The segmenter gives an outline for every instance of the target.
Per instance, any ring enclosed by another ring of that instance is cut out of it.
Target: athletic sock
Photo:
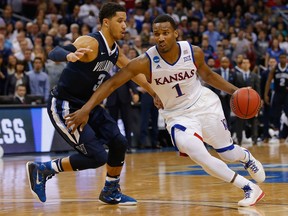
[[[239,188],[241,189],[246,185],[249,183],[253,183],[252,182],[242,176],[238,174],[235,179],[233,183],[233,185],[234,185]]]
[[[56,159],[51,161],[51,166],[54,171],[58,173],[61,172],[63,172],[64,171],[62,165],[62,159],[60,158],[61,159]]]
[[[121,177],[119,175],[117,176],[112,176],[107,173],[106,177],[106,181],[110,181],[108,182],[117,180]]]

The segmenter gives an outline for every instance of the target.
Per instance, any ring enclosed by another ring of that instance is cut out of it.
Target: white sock
[[[233,183],[233,185],[234,185],[239,188],[241,189],[246,185],[249,183],[249,184],[253,184],[252,182],[242,176],[238,174],[235,179]]]
[[[108,182],[113,181],[115,181],[119,179],[119,176],[118,178],[114,178],[106,176],[106,181],[110,181]]]
[[[62,159],[56,159],[51,161],[51,166],[54,171],[58,173],[61,172],[63,172],[63,169],[61,163]]]

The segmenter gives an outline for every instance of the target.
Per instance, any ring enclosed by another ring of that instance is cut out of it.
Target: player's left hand
[[[80,131],[82,131],[84,127],[87,123],[89,118],[89,113],[84,112],[82,109],[80,109],[72,113],[65,116],[64,118],[65,120],[65,124],[68,125],[66,126],[72,130],[72,134],[74,134],[77,128],[80,126]]]
[[[153,98],[154,102],[154,105],[159,109],[163,109],[164,107],[162,102],[158,96],[159,95],[155,95]]]

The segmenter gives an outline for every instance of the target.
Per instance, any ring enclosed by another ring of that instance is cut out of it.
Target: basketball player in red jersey
[[[97,89],[89,100],[80,110],[66,116],[66,122],[68,126],[85,128],[85,125],[89,118],[88,113],[105,98],[116,88],[140,73],[144,74],[154,90],[160,98],[164,107],[160,112],[164,118],[176,149],[187,155],[204,169],[207,173],[224,181],[229,182],[244,191],[245,197],[237,203],[240,206],[249,206],[253,205],[264,197],[264,193],[259,186],[233,171],[221,160],[209,154],[203,143],[205,142],[212,146],[218,153],[221,158],[227,161],[233,162],[237,161],[242,162],[254,180],[262,183],[265,179],[265,173],[262,164],[254,158],[248,150],[233,144],[225,119],[219,98],[209,89],[201,85],[198,75],[206,82],[216,88],[231,94],[238,88],[224,80],[221,76],[211,71],[204,61],[204,53],[199,47],[193,46],[185,41],[176,42],[178,34],[174,20],[169,15],[160,15],[154,20],[153,29],[156,45],[152,47],[144,54],[133,60],[124,68],[111,79],[104,83]]]

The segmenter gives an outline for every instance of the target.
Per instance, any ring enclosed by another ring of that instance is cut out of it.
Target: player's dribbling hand
[[[164,107],[162,102],[158,96],[159,95],[155,95],[153,98],[154,102],[154,105],[159,109],[163,109]]]
[[[79,126],[80,126],[80,131],[82,131],[84,127],[87,123],[89,118],[89,113],[86,113],[81,109],[78,110],[72,113],[65,116],[64,119],[65,119],[65,123],[69,129],[71,129],[72,134],[74,134],[74,133]]]
[[[67,60],[67,61],[71,62],[75,62],[82,58],[83,57],[85,53],[90,52],[94,51],[93,50],[89,48],[91,47],[86,47],[88,48],[79,48],[74,52],[69,53],[66,58]]]

